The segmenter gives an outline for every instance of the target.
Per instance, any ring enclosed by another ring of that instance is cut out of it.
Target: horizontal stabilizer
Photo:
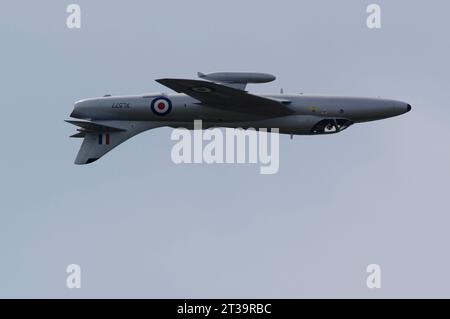
[[[86,133],[81,131],[81,132],[76,133],[70,136],[72,138],[81,138],[85,137]]]
[[[120,128],[94,122],[83,121],[69,120],[65,120],[66,122],[80,127],[86,130],[90,131],[101,132],[108,131],[110,132],[125,131],[125,129]]]
[[[67,120],[68,123],[81,127],[78,132],[71,136],[77,138],[84,138],[82,144],[75,161],[75,164],[88,164],[95,161],[128,139],[144,131],[154,128],[164,126],[166,123],[158,122],[122,121],[111,121],[107,123],[103,123],[83,121],[77,121]]]

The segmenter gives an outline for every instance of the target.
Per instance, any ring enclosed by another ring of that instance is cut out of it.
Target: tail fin
[[[160,123],[150,122],[120,121],[90,122],[85,121],[66,121],[72,124],[81,127],[76,134],[72,135],[72,137],[84,138],[84,139],[74,163],[79,165],[88,164],[94,162],[110,151],[114,148],[130,138],[144,131],[154,128],[164,126]]]

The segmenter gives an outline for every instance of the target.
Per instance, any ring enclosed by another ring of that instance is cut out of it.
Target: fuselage
[[[108,96],[81,100],[76,103],[71,116],[77,118],[95,121],[151,121],[160,122],[166,126],[176,127],[181,126],[190,128],[194,120],[202,120],[206,127],[220,126],[231,127],[279,128],[281,133],[294,134],[312,134],[313,128],[320,122],[335,124],[336,120],[346,121],[350,124],[378,120],[400,115],[411,110],[411,106],[407,103],[390,99],[326,96],[280,94],[276,95],[260,95],[263,97],[276,100],[288,107],[293,114],[282,116],[257,115],[249,113],[232,111],[210,105],[203,104],[191,97],[184,94],[145,94],[129,96]],[[170,100],[170,110],[161,114],[150,109],[152,102],[160,98]]]

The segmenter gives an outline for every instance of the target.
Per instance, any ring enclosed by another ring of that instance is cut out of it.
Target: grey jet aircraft
[[[155,80],[159,83],[177,92],[177,94],[149,94],[126,96],[116,96],[106,95],[102,97],[85,99],[76,102],[71,117],[78,119],[66,121],[78,127],[77,133],[70,137],[84,138],[74,164],[88,164],[94,162],[111,150],[128,139],[144,131],[160,127],[166,127],[194,129],[194,120],[202,119],[203,129],[215,127],[267,129],[278,128],[281,134],[300,135],[315,135],[339,133],[353,124],[379,120],[400,115],[410,111],[411,107],[408,103],[389,99],[306,95],[300,94],[284,94],[262,95],[251,94],[245,90],[247,83],[265,83],[275,80],[274,75],[259,73],[225,72],[206,74],[198,72],[200,80],[167,78]]]

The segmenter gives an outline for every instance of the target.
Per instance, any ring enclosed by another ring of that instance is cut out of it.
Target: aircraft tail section
[[[84,138],[82,144],[75,160],[75,164],[81,165],[93,163],[97,160],[116,147],[130,138],[144,131],[154,128],[163,126],[163,124],[153,122],[117,121],[94,122],[84,121],[66,121],[79,127],[78,132],[70,137]]]

